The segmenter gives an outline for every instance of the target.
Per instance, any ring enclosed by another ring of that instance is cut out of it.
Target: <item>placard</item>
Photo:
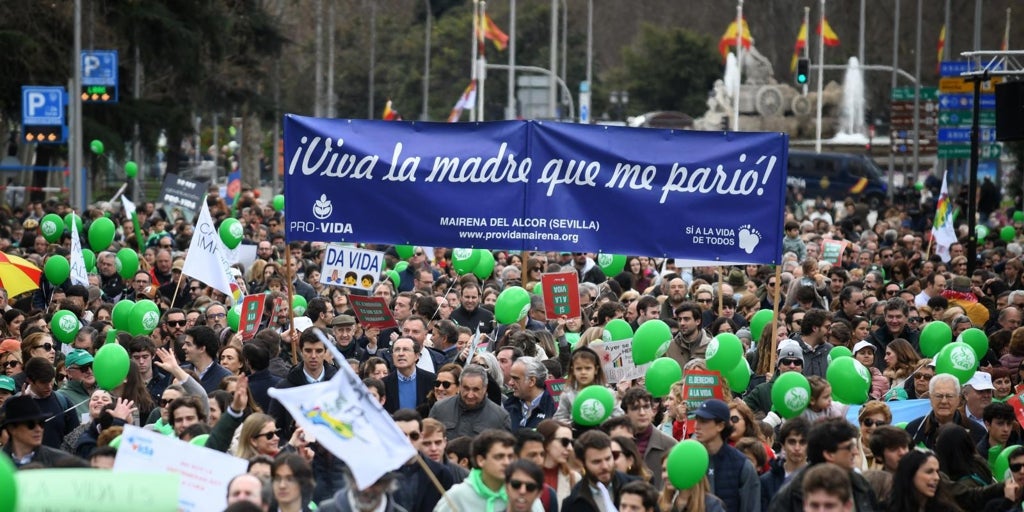
[[[821,261],[826,261],[835,266],[841,265],[843,253],[844,253],[847,243],[846,241],[836,240],[825,240],[822,242],[821,257]]]
[[[254,294],[245,296],[242,301],[241,314],[239,321],[239,331],[242,335],[243,340],[248,340],[254,337],[259,328],[264,311],[266,294]]]
[[[349,295],[349,304],[353,310],[357,319],[364,329],[369,328],[375,328],[386,329],[398,326],[386,301],[381,297],[366,297],[353,295]]]
[[[58,469],[42,469],[15,472],[15,476],[18,489],[18,502],[16,510],[20,512],[50,512],[55,511],[80,512],[135,512],[143,510],[147,512],[177,512],[179,504],[179,490],[182,478],[176,473],[121,473],[112,478],[110,472],[93,469],[62,468]],[[55,482],[59,482],[59,491],[55,492]]]
[[[158,201],[172,221],[180,216],[192,223],[194,215],[200,210],[201,202],[207,193],[208,185],[206,179],[192,179],[184,178],[172,173],[166,173]]]
[[[549,319],[565,318],[573,318],[581,316],[578,277],[575,271],[565,273],[543,274],[541,283],[543,300],[545,304],[546,314]]]
[[[683,376],[684,388],[684,397],[686,398],[688,411],[692,412],[697,410],[703,402],[709,399],[715,399],[724,400],[725,395],[721,375],[716,371],[695,370],[686,371]]]
[[[587,347],[596,351],[601,360],[603,370],[609,384],[615,384],[623,380],[631,380],[644,377],[650,363],[639,366],[634,365],[632,357],[632,339],[615,341],[605,341],[599,344],[592,344]]]
[[[220,512],[225,508],[228,482],[234,477],[247,471],[248,461],[221,452],[193,445],[163,434],[126,424],[122,436],[122,441],[116,457],[113,470],[117,472],[140,473],[172,473],[180,475],[179,509],[186,512]]]
[[[545,386],[547,391],[552,397],[557,405],[558,404],[560,395],[563,393],[566,381],[566,379],[550,379],[545,382]]]
[[[369,250],[338,244],[329,244],[325,249],[320,282],[326,285],[335,286],[343,286],[356,289],[370,291],[379,279],[384,263],[382,252]]]

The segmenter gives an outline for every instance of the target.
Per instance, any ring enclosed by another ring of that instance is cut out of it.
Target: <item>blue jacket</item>
[[[584,478],[574,485],[570,494],[562,501],[561,508],[562,512],[598,512],[601,510],[598,506],[594,498],[590,488],[590,484],[588,479]],[[638,478],[618,471],[614,471],[612,479],[611,498],[614,503],[618,504],[622,487]]]
[[[523,423],[523,401],[517,397],[513,396],[508,397],[504,403],[504,408],[508,411],[512,430],[514,432],[521,428],[535,429],[540,422],[546,419],[553,419],[557,407],[556,403],[550,394],[545,390],[542,394],[537,407],[530,411],[530,416]]]
[[[720,498],[724,503],[726,512],[761,512],[761,501],[760,482],[755,469],[749,459],[736,449],[728,445],[723,445],[718,452],[710,457],[709,477],[712,493]]]

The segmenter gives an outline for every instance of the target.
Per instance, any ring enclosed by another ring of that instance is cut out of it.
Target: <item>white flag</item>
[[[71,270],[70,279],[73,284],[89,287],[86,265],[84,260],[82,248],[78,231],[73,225],[71,228],[71,241],[70,268]]]
[[[209,207],[204,198],[202,207],[182,270],[183,274],[199,280],[226,295],[231,302],[235,300],[232,285],[234,281],[229,269],[230,265],[226,260],[220,249],[221,242],[209,211]]]
[[[949,249],[957,240],[955,229],[953,225],[953,209],[951,199],[948,194],[947,181],[946,174],[944,173],[941,191],[937,202],[935,215],[931,232],[936,246],[936,254],[939,255],[943,262],[951,261]]]
[[[368,391],[366,387],[342,357],[337,375],[328,381],[291,388],[270,388],[269,395],[283,405],[308,436],[312,435],[322,446],[347,464],[359,488],[364,489],[372,485],[385,474],[400,467],[417,454],[416,450],[380,404]]]

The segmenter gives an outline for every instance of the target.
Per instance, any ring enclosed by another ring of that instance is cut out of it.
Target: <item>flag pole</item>
[[[1007,52],[1009,49],[1009,43],[1011,20],[1011,11],[1012,9],[1008,7],[1006,10],[1006,20],[1002,50]]]
[[[820,0],[821,11],[818,31],[819,33],[819,43],[817,65],[818,69],[817,86],[816,132],[815,147],[815,153],[821,153],[821,135],[822,131],[821,127],[822,117],[823,67],[824,30],[825,16],[825,0]]]
[[[743,0],[737,0],[736,35],[737,76],[738,77],[733,97],[733,112],[732,127],[733,131],[739,131],[739,122],[740,94],[742,81],[743,59],[742,61],[743,53],[742,43],[743,33]]]
[[[432,483],[441,494],[453,512],[459,512],[455,504],[445,490],[443,486],[436,476],[423,459],[418,450],[414,457],[415,461],[419,464]]]
[[[291,274],[287,280],[289,325],[290,338],[289,343],[292,349],[292,359],[293,365],[298,364],[297,351],[297,342],[295,334],[294,315],[292,304],[294,293],[294,281],[297,277],[296,272],[291,271],[291,252],[290,248],[286,247],[285,254],[286,266]]]
[[[479,89],[478,73],[478,67],[477,63],[478,55],[478,42],[480,26],[478,0],[473,0],[473,24],[471,54],[471,78],[473,82],[477,84],[477,88]],[[478,93],[474,98],[474,103],[470,109],[470,122],[474,122],[477,120],[476,115],[476,101],[479,101],[479,90]]]
[[[772,348],[770,356],[771,363],[769,372],[773,371],[776,367],[776,360],[778,345],[778,330],[779,308],[779,301],[782,287],[781,276],[781,263],[775,265],[775,274],[776,284],[773,295],[772,340]]]
[[[478,98],[477,106],[478,110],[477,117],[477,121],[484,121],[484,97],[486,74],[485,38],[478,32],[479,49],[477,61],[473,64],[479,67],[477,72],[478,80]],[[486,0],[479,0],[479,22],[481,29],[486,21]]]
[[[176,301],[176,298],[179,292],[181,282],[184,278],[184,273],[178,275],[178,280],[172,297],[171,304],[172,309]]]
[[[721,266],[718,269],[718,313],[721,314],[724,298],[723,287],[724,275],[725,267]],[[719,315],[715,315],[716,317]]]
[[[809,47],[809,39],[810,23],[809,25],[810,7],[805,5],[804,10],[804,19],[803,23],[808,33],[805,37],[803,52],[806,59],[810,60]],[[808,93],[808,84],[806,80],[802,86],[802,94],[806,97]]]

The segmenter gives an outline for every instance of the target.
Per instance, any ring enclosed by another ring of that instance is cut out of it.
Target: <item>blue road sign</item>
[[[971,128],[940,128],[938,131],[938,141],[941,143],[956,143],[961,142],[966,143],[970,143],[971,139]],[[995,128],[987,127],[979,128],[979,136],[982,143],[995,142],[996,138],[996,132]]]
[[[81,52],[82,70],[82,85],[89,86],[95,85],[102,86],[118,86],[118,54],[116,50],[84,50]]]
[[[940,64],[940,77],[950,77],[959,76],[964,73],[972,71],[972,63],[968,61],[942,61]],[[993,67],[992,70],[1002,70],[1005,68],[1001,63],[1000,65]]]
[[[972,109],[974,105],[973,94],[941,94],[939,100],[939,105],[941,109]],[[981,94],[981,109],[993,109],[996,107],[995,94]]]
[[[65,124],[65,106],[67,102],[67,95],[64,88],[59,86],[22,86],[22,124],[37,126],[60,126]]]

